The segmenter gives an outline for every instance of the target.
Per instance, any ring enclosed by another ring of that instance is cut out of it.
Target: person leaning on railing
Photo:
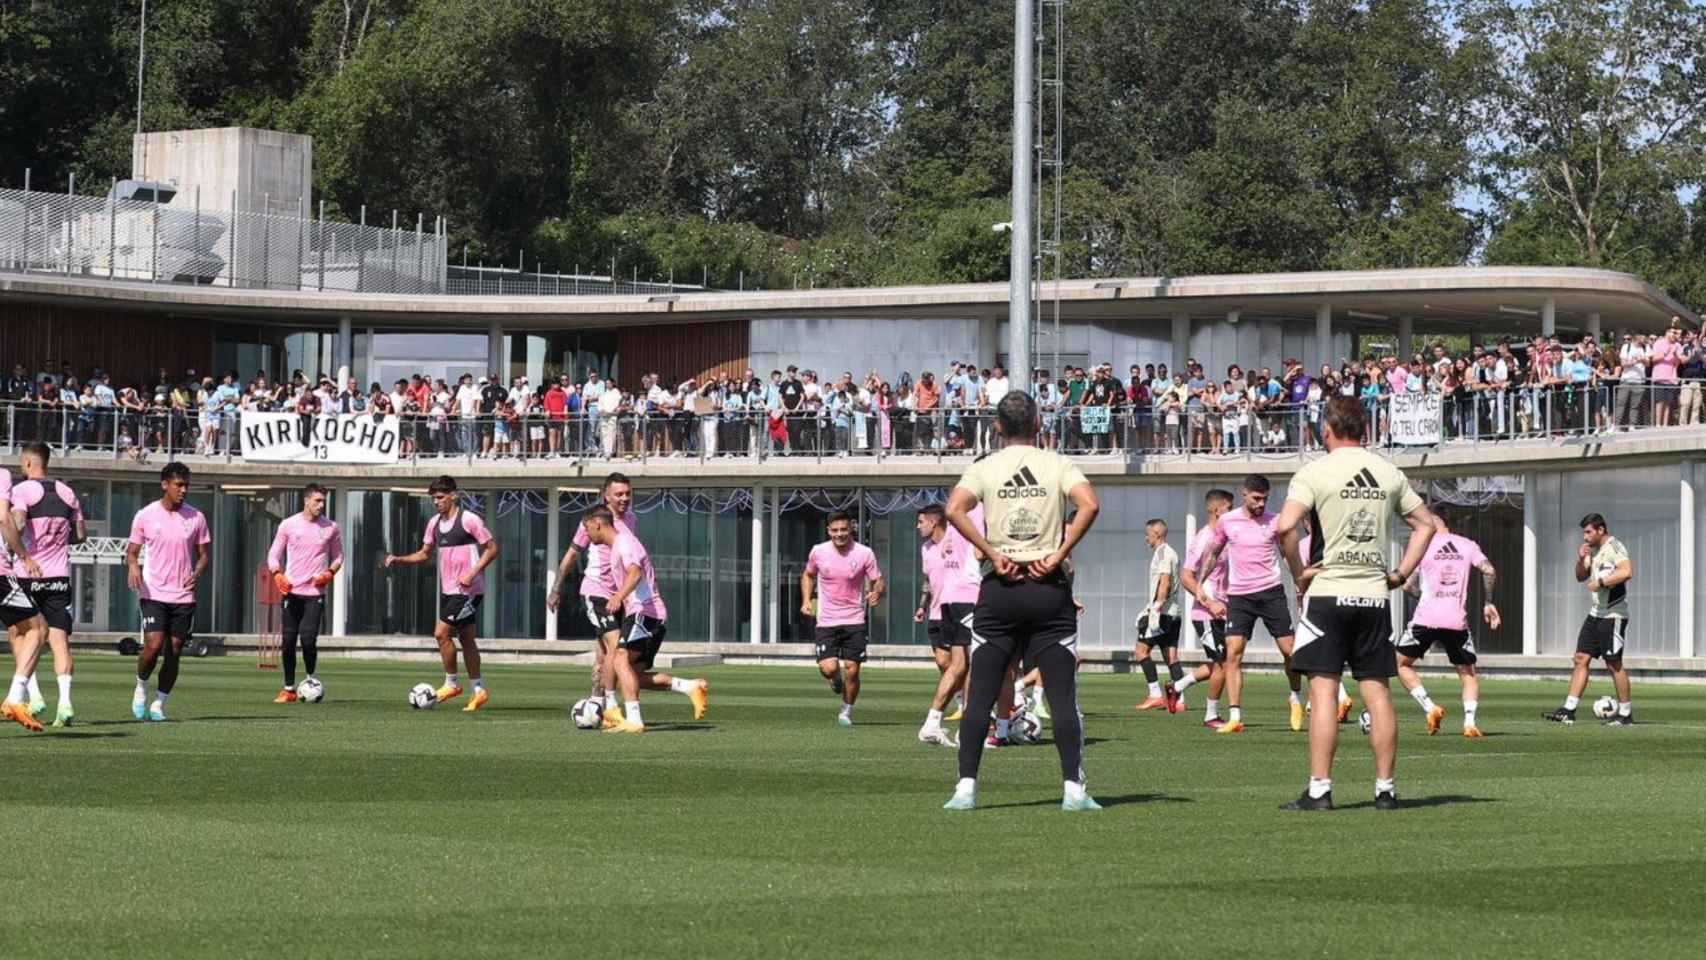
[[[1696,332],[1691,331],[1685,336],[1686,353],[1678,372],[1681,381],[1676,422],[1684,426],[1694,426],[1702,423],[1702,380],[1706,380],[1706,350]]]

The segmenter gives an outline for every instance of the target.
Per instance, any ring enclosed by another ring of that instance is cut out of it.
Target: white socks
[[[1086,793],[1085,785],[1081,782],[1068,780],[1063,782],[1063,789],[1064,799],[1071,801],[1082,800]]]
[[[1421,707],[1425,713],[1430,713],[1436,708],[1434,703],[1423,686],[1418,685],[1410,691],[1410,694]]]
[[[1332,780],[1328,778],[1318,778],[1311,776],[1308,783],[1308,794],[1311,799],[1318,799],[1328,795],[1332,788]]]
[[[851,718],[853,711],[853,704],[843,703],[840,709],[840,716]]]
[[[604,706],[606,710],[611,710],[615,709],[619,706],[619,702],[616,693],[612,690],[605,692],[604,699]]]
[[[138,677],[133,696],[133,701],[138,702],[145,702],[148,694],[147,681]]]
[[[1173,682],[1176,692],[1182,693],[1191,686],[1198,682],[1193,673],[1188,673]]]
[[[631,724],[636,724],[643,725],[643,720],[641,716],[640,700],[630,700],[625,703],[624,711],[625,713],[625,721]]]
[[[28,695],[32,701],[42,700],[42,693],[36,676],[33,673],[29,675],[27,683],[27,691]]]
[[[689,693],[697,687],[699,681],[681,678],[672,678],[670,681],[670,689],[672,692],[685,695]]]
[[[444,685],[449,686],[454,686],[458,685],[458,675],[454,673],[446,673],[445,678]]]
[[[1299,704],[1300,702],[1298,691],[1290,691],[1288,698],[1288,703],[1294,705]]]
[[[1627,717],[1632,715],[1632,702],[1628,701],[1619,701],[1618,708],[1618,716],[1623,717]]]
[[[71,691],[73,675],[68,673],[56,675],[59,691],[59,699],[61,704],[69,704],[71,699]]]
[[[479,691],[484,689],[483,680],[477,677],[472,679],[472,686],[475,691]]]
[[[1567,696],[1564,701],[1563,708],[1568,711],[1573,711],[1578,708],[1580,701],[1578,697],[1574,696]]]
[[[976,784],[975,778],[960,778],[957,782],[955,788],[955,794],[975,794]]]
[[[157,691],[155,696],[154,705],[163,708],[165,705],[169,696],[169,693],[164,691]]]
[[[1159,682],[1150,682],[1148,685],[1148,695],[1153,698],[1159,698],[1162,694],[1161,687]]]
[[[1229,708],[1229,722],[1236,723],[1241,722],[1241,707],[1234,705]]]
[[[1464,714],[1463,722],[1466,727],[1473,727],[1477,726],[1476,719],[1476,713],[1478,706],[1478,701],[1470,701],[1466,700],[1463,704]]]
[[[1208,699],[1205,705],[1205,721],[1217,719],[1219,712],[1219,701],[1214,699]]]
[[[925,727],[929,728],[940,728],[944,714],[942,710],[932,709],[928,711]]]
[[[1391,779],[1379,779],[1377,778],[1375,782],[1375,795],[1378,796],[1383,793],[1393,793],[1395,796],[1395,781]]]
[[[6,700],[13,702],[23,703],[27,701],[27,690],[30,679],[20,674],[15,674],[12,680]]]
[[[1338,702],[1343,703],[1350,700],[1348,693],[1342,681],[1340,681],[1338,689]]]

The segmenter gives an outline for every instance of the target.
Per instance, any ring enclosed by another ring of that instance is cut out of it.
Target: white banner
[[[325,414],[308,416],[295,414],[244,411],[241,415],[241,442],[243,459],[257,462],[308,462],[354,464],[390,464],[397,462],[399,446],[399,421],[395,415],[351,414]]]
[[[1442,441],[1441,394],[1426,394],[1398,393],[1390,397],[1389,416],[1390,441],[1394,445],[1439,445]]]

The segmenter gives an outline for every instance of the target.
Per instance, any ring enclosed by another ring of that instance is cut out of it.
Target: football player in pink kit
[[[5,626],[14,662],[14,674],[7,694],[0,704],[0,715],[38,733],[44,728],[33,716],[26,702],[30,669],[26,669],[39,657],[39,648],[44,639],[45,625],[27,591],[14,574],[11,558],[15,555],[20,572],[29,577],[39,577],[42,571],[23,543],[13,517],[11,502],[13,492],[11,472],[0,466],[0,545],[5,548],[0,550],[0,623]]]
[[[189,467],[174,461],[161,469],[161,498],[139,510],[133,519],[126,556],[129,584],[140,600],[143,643],[137,659],[137,682],[133,695],[133,715],[137,720],[166,721],[165,704],[176,683],[182,646],[191,637],[196,607],[195,589],[209,564],[211,539],[205,516],[185,502],[190,479]],[[158,660],[161,669],[154,700],[149,703],[146,684]]]
[[[68,726],[74,719],[71,694],[73,663],[69,642],[73,621],[70,584],[69,547],[86,540],[86,527],[76,494],[69,486],[46,476],[52,450],[42,442],[25,443],[20,462],[27,479],[14,487],[10,500],[12,519],[21,532],[27,550],[39,566],[40,576],[21,580],[44,621],[47,643],[52,651],[59,696],[53,726]],[[30,713],[38,718],[46,709],[35,673],[41,651],[40,645],[27,665]]]
[[[309,483],[302,491],[303,510],[281,522],[268,554],[268,564],[282,599],[281,642],[285,684],[273,703],[297,703],[296,682],[297,650],[300,643],[308,679],[316,679],[317,643],[324,615],[326,591],[344,563],[340,527],[324,516],[328,491],[317,483]]]
[[[966,679],[971,632],[969,626],[981,581],[980,567],[969,542],[947,523],[943,507],[933,504],[918,510],[916,527],[922,540],[921,561],[927,584],[926,601],[915,613],[915,621],[934,620],[931,644],[941,676],[924,723],[918,734],[919,741],[953,747],[958,744],[942,727],[946,705],[963,686]],[[973,512],[972,521],[981,528],[981,508]]]
[[[457,648],[459,642],[475,692],[463,712],[476,712],[490,700],[481,676],[481,664],[476,638],[476,625],[485,590],[483,571],[497,558],[500,547],[479,516],[461,508],[455,478],[442,475],[428,487],[435,512],[426,525],[421,548],[412,554],[384,557],[384,567],[422,564],[437,555],[440,600],[435,635],[445,672],[445,684],[435,693],[439,702],[451,699],[463,693],[457,674]]]
[[[1191,538],[1180,574],[1182,584],[1195,600],[1190,617],[1206,662],[1165,688],[1168,710],[1175,713],[1186,710],[1182,695],[1191,686],[1206,680],[1209,684],[1204,719],[1204,727],[1218,729],[1225,724],[1219,717],[1219,700],[1225,685],[1225,657],[1226,624],[1224,619],[1212,617],[1208,609],[1209,603],[1227,596],[1227,565],[1223,558],[1209,570],[1206,577],[1199,577],[1198,569],[1215,536],[1216,528],[1222,516],[1232,508],[1235,499],[1229,491],[1214,488],[1205,495],[1205,513],[1209,521]]]
[[[591,541],[583,525],[577,528],[571,545],[560,560],[552,588],[547,597],[547,608],[553,612],[559,609],[563,587],[583,550],[587,558],[579,591],[587,618],[594,628],[597,639],[590,697],[604,702],[604,727],[611,728],[624,720],[618,700],[614,675],[615,663],[612,654],[616,650],[620,629],[620,613],[610,613],[607,606],[611,589],[606,583],[606,548]],[[635,533],[636,518],[631,506],[633,497],[630,479],[619,471],[606,476],[601,489],[602,502],[612,513],[618,532]]]
[[[1450,533],[1443,518],[1434,515],[1435,533],[1420,566],[1403,588],[1420,599],[1409,628],[1397,643],[1399,679],[1424,711],[1430,735],[1437,733],[1447,712],[1430,698],[1413,666],[1435,642],[1441,645],[1462,681],[1463,735],[1469,739],[1483,736],[1476,723],[1478,695],[1477,657],[1466,614],[1471,570],[1480,571],[1483,590],[1482,618],[1491,629],[1498,629],[1502,620],[1492,598],[1497,578],[1496,568],[1472,539]]]
[[[642,734],[645,730],[639,699],[639,689],[667,690],[689,696],[695,721],[703,718],[708,704],[708,685],[704,679],[675,678],[652,669],[667,630],[667,609],[656,584],[655,572],[646,549],[634,535],[617,528],[615,514],[606,506],[597,506],[585,513],[581,526],[591,543],[605,548],[604,585],[609,589],[604,612],[621,617],[619,645],[611,658],[626,710],[621,721],[605,727],[607,732]]]
[[[883,577],[871,549],[854,541],[851,519],[844,511],[831,514],[826,524],[829,540],[812,547],[801,579],[802,615],[816,616],[815,639],[819,670],[843,701],[837,721],[842,727],[852,727],[852,712],[859,693],[861,664],[865,661],[868,639],[865,607],[876,607],[884,590]]]
[[[1224,553],[1228,568],[1227,598],[1209,598],[1205,604],[1212,619],[1227,619],[1225,668],[1229,718],[1216,732],[1222,734],[1243,732],[1240,696],[1243,688],[1242,659],[1246,643],[1258,619],[1266,625],[1283,657],[1290,688],[1290,726],[1295,732],[1303,728],[1304,708],[1299,697],[1301,679],[1291,668],[1294,633],[1290,610],[1281,583],[1279,542],[1276,531],[1279,515],[1266,510],[1271,485],[1265,476],[1250,475],[1242,482],[1243,507],[1223,514],[1195,574],[1199,580],[1206,579]]]

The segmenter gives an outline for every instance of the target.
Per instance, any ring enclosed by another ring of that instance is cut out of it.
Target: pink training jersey
[[[832,542],[827,541],[812,547],[805,570],[817,579],[819,605],[816,621],[817,627],[856,626],[866,623],[863,597],[864,583],[881,579],[882,575],[872,551],[863,544],[855,543],[844,553],[837,550]]]
[[[83,520],[79,502],[74,492],[66,483],[56,481],[27,480],[13,488],[10,499],[11,511],[26,514],[20,529],[26,549],[39,566],[43,578],[69,578],[69,551],[76,524]]]
[[[667,620],[667,608],[657,588],[654,568],[644,545],[631,533],[619,532],[610,552],[612,562],[608,564],[608,585],[613,596],[627,577],[627,570],[637,567],[641,570],[638,586],[624,599],[624,613],[629,616],[644,616],[661,621]]]
[[[977,602],[982,580],[981,566],[975,555],[975,548],[958,530],[950,525],[943,539],[942,563],[945,573],[940,602],[960,604]],[[980,503],[967,517],[980,532],[984,531],[983,508]]]
[[[189,604],[195,601],[193,590],[185,586],[193,570],[197,547],[211,542],[205,516],[185,502],[175,511],[166,509],[158,500],[142,508],[133,519],[129,543],[143,547],[141,599],[172,604]]]
[[[440,518],[436,513],[429,520],[423,538],[423,544],[435,544],[436,548],[441,593],[450,596],[480,596],[486,591],[483,574],[476,576],[468,587],[461,586],[460,578],[475,568],[484,545],[493,539],[480,517],[459,507],[455,515],[447,520]]]
[[[1201,584],[1204,594],[1211,599],[1224,601],[1227,596],[1228,564],[1223,554]],[[1215,527],[1204,527],[1195,534],[1188,545],[1184,565],[1185,569],[1195,571],[1208,551],[1215,538]],[[1194,603],[1190,618],[1197,621],[1208,621],[1212,619],[1206,607]]]
[[[268,565],[273,572],[283,572],[291,585],[291,595],[315,598],[324,595],[324,588],[313,585],[313,579],[343,559],[340,529],[336,524],[323,516],[311,521],[299,512],[280,523],[268,555]]]
[[[1467,629],[1466,608],[1470,571],[1486,560],[1481,548],[1471,539],[1458,535],[1436,533],[1419,568],[1422,594],[1412,621],[1415,625],[1455,631]]]
[[[928,611],[928,620],[936,621],[941,619],[943,583],[942,552],[948,541],[945,534],[941,541],[926,538],[921,547],[921,570],[926,580],[931,597],[931,601]]]
[[[11,508],[9,504],[13,489],[11,473],[6,468],[0,467],[0,508],[9,512]],[[0,544],[0,576],[7,576],[12,574],[11,556],[10,551],[4,544]]]
[[[1276,530],[1278,515],[1267,511],[1252,518],[1245,509],[1240,508],[1223,514],[1215,528],[1212,543],[1221,548],[1221,555],[1228,569],[1227,596],[1245,596],[1281,586],[1280,553]]]
[[[573,547],[584,552],[586,559],[579,594],[584,597],[609,597],[612,588],[607,587],[606,566],[607,548],[591,543],[583,525],[577,527],[572,543]],[[615,518],[613,525],[619,534],[632,534],[636,525],[636,517],[631,508],[622,515]]]

